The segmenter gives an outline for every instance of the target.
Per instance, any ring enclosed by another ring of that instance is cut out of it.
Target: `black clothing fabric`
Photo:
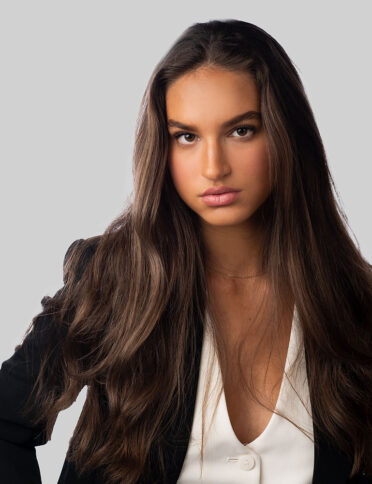
[[[45,328],[50,327],[48,321],[49,315],[39,318],[38,323],[10,358],[2,363],[0,374],[0,484],[41,484],[39,465],[37,461],[35,447],[46,443],[43,426],[35,427],[26,419],[21,416],[21,411],[38,373],[41,358],[49,335]],[[186,413],[187,425],[175,423],[164,440],[165,461],[167,468],[167,484],[175,484],[180,474],[186,454],[192,426],[199,372],[203,335],[203,329],[199,326],[198,354],[193,377],[193,384],[189,390]],[[314,427],[314,438],[316,443],[313,479],[312,484],[372,484],[372,476],[368,476],[361,472],[350,480],[351,463],[347,457],[333,447],[318,430]],[[65,461],[57,484],[109,484],[103,481],[99,470],[79,478],[74,464]],[[98,239],[84,252],[79,262],[78,277],[80,277],[85,266],[96,248]],[[154,461],[151,484],[162,483],[158,467]],[[84,239],[78,239],[71,244],[65,255],[64,264],[72,247]],[[150,484],[150,482],[143,479],[137,484]],[[26,358],[27,353],[32,355],[32,361]]]

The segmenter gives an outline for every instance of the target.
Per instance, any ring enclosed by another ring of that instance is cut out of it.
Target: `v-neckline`
[[[223,417],[227,422],[228,430],[237,446],[244,450],[251,445],[254,445],[264,438],[274,424],[275,420],[279,416],[274,412],[273,412],[264,430],[253,440],[245,444],[242,443],[236,435],[231,422],[227,406],[226,397],[223,383],[222,386],[222,390],[218,405],[222,405],[221,409]],[[291,354],[294,343],[295,326],[297,323],[297,314],[296,305],[294,305],[290,335],[286,354],[285,369],[281,381],[280,389],[274,409],[277,410],[282,398],[285,386],[285,374],[287,374],[290,366]],[[218,374],[218,378],[222,379],[221,371],[218,360],[216,360]]]

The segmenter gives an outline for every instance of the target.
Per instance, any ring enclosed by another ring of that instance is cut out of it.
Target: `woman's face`
[[[235,225],[247,222],[267,198],[270,193],[268,155],[266,137],[261,124],[259,96],[254,80],[249,74],[208,67],[203,67],[182,76],[169,86],[166,93],[166,109],[170,138],[168,164],[174,185],[179,195],[188,206],[199,215],[204,223],[214,225]],[[206,198],[201,196],[207,188],[224,186],[239,191],[233,195],[223,195]],[[240,120],[230,121],[241,116]],[[243,115],[249,111],[254,114]]]

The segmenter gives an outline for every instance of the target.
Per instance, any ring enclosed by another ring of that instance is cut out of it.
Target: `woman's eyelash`
[[[244,129],[251,130],[253,134],[257,131],[257,128],[255,126],[249,125],[245,125],[243,126],[238,126],[234,128],[232,132],[233,132],[239,129]],[[188,132],[178,132],[172,135],[176,139],[184,135],[189,135],[196,136],[192,133]],[[239,138],[245,139],[245,136],[236,136]]]

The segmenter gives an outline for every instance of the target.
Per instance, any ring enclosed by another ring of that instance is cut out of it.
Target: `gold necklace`
[[[216,269],[207,266],[207,270],[208,269],[212,271],[217,272],[231,278],[237,278],[246,279],[251,278],[258,277],[267,273],[263,272],[255,275],[244,276],[241,276],[225,273]]]

